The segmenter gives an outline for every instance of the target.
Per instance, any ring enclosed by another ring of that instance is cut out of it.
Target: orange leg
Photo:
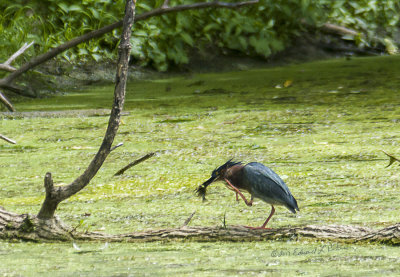
[[[244,226],[251,229],[271,229],[269,228],[265,228],[265,227],[273,215],[274,215],[275,209],[273,205],[272,206],[271,204],[272,208],[271,212],[269,216],[262,226],[258,227],[254,227]]]
[[[238,197],[237,195],[239,194],[247,206],[252,206],[253,200],[252,198],[249,202],[245,197],[242,193],[241,193],[239,189],[234,186],[225,178],[225,180],[230,187],[236,192],[236,197],[238,201]]]
[[[235,191],[236,199],[237,203],[239,200],[238,193]],[[226,187],[231,190],[234,191],[234,189],[232,189],[228,184]]]
[[[226,184],[226,187],[231,190],[234,191],[235,191],[236,199],[236,201],[239,201],[238,194],[230,185]]]

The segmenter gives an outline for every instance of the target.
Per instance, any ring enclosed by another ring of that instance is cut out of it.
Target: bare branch
[[[0,135],[0,139],[2,139],[12,144],[16,144],[16,141],[13,140],[8,138],[1,134]]]
[[[32,41],[30,44],[26,43],[17,51],[4,63],[2,64],[0,64],[0,70],[8,71],[11,72],[16,71],[16,68],[12,67],[11,64],[15,59],[26,51],[34,42]]]
[[[0,90],[0,101],[6,106],[9,111],[14,112],[15,112],[15,109],[11,103],[4,95]]]
[[[121,146],[123,146],[123,143],[120,143],[110,149],[110,152]]]
[[[11,72],[16,71],[16,68],[13,67],[9,65],[4,64],[0,64],[0,70],[5,71]]]
[[[4,63],[5,65],[9,65],[18,57],[25,52],[28,48],[34,44],[34,42],[33,40],[30,44],[26,43],[16,52]]]
[[[322,31],[333,34],[338,35],[342,35],[340,36],[347,35],[353,36],[355,37],[359,35],[359,33],[351,29],[349,29],[345,27],[329,23],[325,23],[321,28]]]
[[[122,175],[125,171],[134,166],[150,158],[156,154],[153,152],[151,153],[149,153],[142,157],[134,161],[118,171],[118,172],[115,173],[114,176]]]

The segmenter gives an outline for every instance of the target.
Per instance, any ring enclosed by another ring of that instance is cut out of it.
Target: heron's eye
[[[219,173],[218,171],[214,170],[212,173],[212,177],[214,178],[218,177]]]

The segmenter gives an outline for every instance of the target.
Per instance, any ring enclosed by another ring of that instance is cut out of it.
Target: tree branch
[[[344,36],[344,35],[348,35],[353,36],[355,37],[359,35],[359,33],[351,29],[341,26],[329,23],[326,23],[322,25],[321,30],[327,33]]]
[[[1,134],[0,135],[0,139],[2,139],[12,144],[16,144],[16,141],[13,140],[8,138],[5,136]]]
[[[4,64],[0,64],[0,70],[11,72],[15,71],[17,69],[9,65]]]
[[[14,112],[15,112],[15,109],[9,100],[5,97],[1,91],[0,92],[0,100],[6,107],[9,111]]]
[[[121,113],[123,108],[128,70],[128,65],[131,46],[129,42],[134,19],[136,0],[126,0],[125,13],[123,24],[123,30],[121,37],[119,48],[119,58],[116,72],[116,82],[114,94],[114,101],[111,112],[107,129],[102,143],[97,153],[83,174],[81,175],[69,185],[55,188],[53,187],[51,179],[51,174],[47,172],[45,179],[46,197],[38,214],[38,218],[46,220],[52,219],[59,203],[78,192],[85,187],[96,174],[101,167],[110,152],[111,147],[119,126]]]
[[[22,54],[30,47],[34,44],[34,42],[33,40],[30,44],[26,43],[16,52],[3,64],[9,65],[18,57]]]
[[[2,64],[0,64],[0,70],[2,70],[12,72],[16,70],[15,68],[11,66],[11,63],[19,56],[25,52],[28,48],[34,44],[33,40],[30,44],[26,43],[17,51],[4,63]]]
[[[118,143],[117,145],[110,148],[110,152],[114,151],[116,149],[119,147],[123,146],[123,143]]]

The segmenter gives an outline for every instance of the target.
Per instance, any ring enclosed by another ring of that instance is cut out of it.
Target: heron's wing
[[[245,166],[245,172],[248,178],[254,182],[252,185],[256,187],[260,186],[264,187],[268,189],[276,190],[276,192],[283,193],[287,195],[292,195],[289,189],[283,180],[271,169],[262,164],[256,162],[252,162]]]
[[[252,188],[252,192],[251,192],[253,196],[259,198],[268,203],[273,204],[280,204],[284,205],[289,208],[293,213],[295,209],[298,209],[297,202],[292,195],[289,189],[285,183],[274,171],[267,167],[259,163],[254,162],[247,164],[244,168],[244,177],[243,181],[247,183],[248,186]]]

